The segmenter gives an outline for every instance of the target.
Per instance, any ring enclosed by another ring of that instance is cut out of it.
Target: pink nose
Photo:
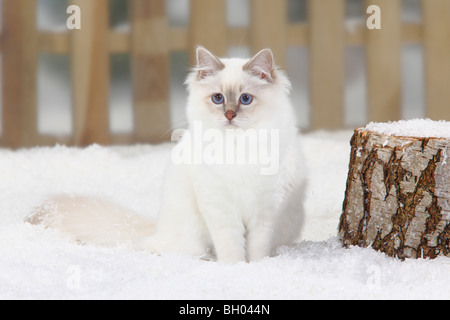
[[[235,117],[236,117],[236,113],[235,112],[231,110],[227,110],[225,113],[225,117],[230,121]]]

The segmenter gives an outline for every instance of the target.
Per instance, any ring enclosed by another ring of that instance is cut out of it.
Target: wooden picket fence
[[[365,0],[365,8],[374,3],[382,9],[382,30],[370,30],[363,24],[351,33],[345,29],[345,0],[308,0],[308,23],[289,23],[287,17],[287,0],[250,0],[251,21],[249,27],[228,27],[226,19],[226,0],[190,0],[190,25],[186,28],[171,27],[168,22],[165,0],[130,0],[130,31],[109,30],[109,0],[73,0],[69,2],[80,6],[82,14],[82,29],[63,32],[38,31],[36,27],[36,14],[37,0],[3,0],[2,13],[2,30],[0,46],[2,61],[2,101],[3,121],[0,145],[12,148],[59,143],[74,145],[128,143],[144,142],[151,143],[159,142],[170,127],[169,95],[170,53],[176,50],[188,50],[192,54],[196,45],[201,44],[220,55],[225,55],[229,46],[245,45],[256,51],[264,47],[272,48],[281,67],[286,65],[286,51],[289,46],[309,46],[309,70],[311,114],[310,129],[336,129],[344,127],[345,48],[350,45],[366,46],[368,121],[400,120],[402,87],[401,68],[401,46],[406,43],[419,43],[423,44],[426,88],[426,114],[429,118],[450,120],[450,0],[422,0],[422,23],[403,23],[401,17],[402,0]],[[37,66],[39,53],[69,54],[71,63],[73,130],[72,136],[62,138],[43,136],[37,129]],[[109,57],[110,53],[129,53],[131,58],[133,96],[134,130],[132,134],[114,134],[110,132],[108,119],[109,73]]]

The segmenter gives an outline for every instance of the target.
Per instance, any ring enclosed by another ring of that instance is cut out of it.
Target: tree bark
[[[409,258],[434,258],[441,255],[450,256],[450,163],[449,152],[450,140],[438,138],[426,138],[395,136],[390,136],[357,128],[351,140],[351,155],[344,203],[339,225],[339,236],[344,246],[352,246],[371,247],[388,255],[402,259]]]

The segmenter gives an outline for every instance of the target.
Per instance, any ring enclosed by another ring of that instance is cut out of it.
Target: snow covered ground
[[[337,227],[344,195],[349,155],[350,131],[336,133],[316,132],[305,135],[304,146],[310,158],[310,176],[311,182],[306,203],[306,223],[302,241],[295,246],[280,248],[278,256],[255,263],[242,263],[231,265],[205,261],[174,253],[159,256],[131,250],[125,247],[109,248],[82,246],[69,242],[56,232],[24,223],[23,218],[49,194],[64,192],[106,196],[144,215],[157,216],[163,171],[170,154],[170,145],[140,145],[125,147],[109,147],[93,146],[83,149],[60,146],[12,151],[0,150],[0,299],[7,299],[379,299],[383,298],[412,299],[450,299],[450,259],[397,261],[369,248],[342,248],[336,237]]]

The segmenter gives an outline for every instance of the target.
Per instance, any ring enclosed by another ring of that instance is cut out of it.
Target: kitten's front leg
[[[227,213],[214,211],[214,213],[205,214],[204,217],[210,233],[218,260],[220,262],[235,263],[246,260],[245,239],[245,229],[242,223],[231,220]]]
[[[270,219],[261,219],[256,223],[254,225],[248,226],[247,243],[247,256],[249,261],[258,261],[262,259],[271,255],[272,251],[272,242],[274,234],[273,224]]]

